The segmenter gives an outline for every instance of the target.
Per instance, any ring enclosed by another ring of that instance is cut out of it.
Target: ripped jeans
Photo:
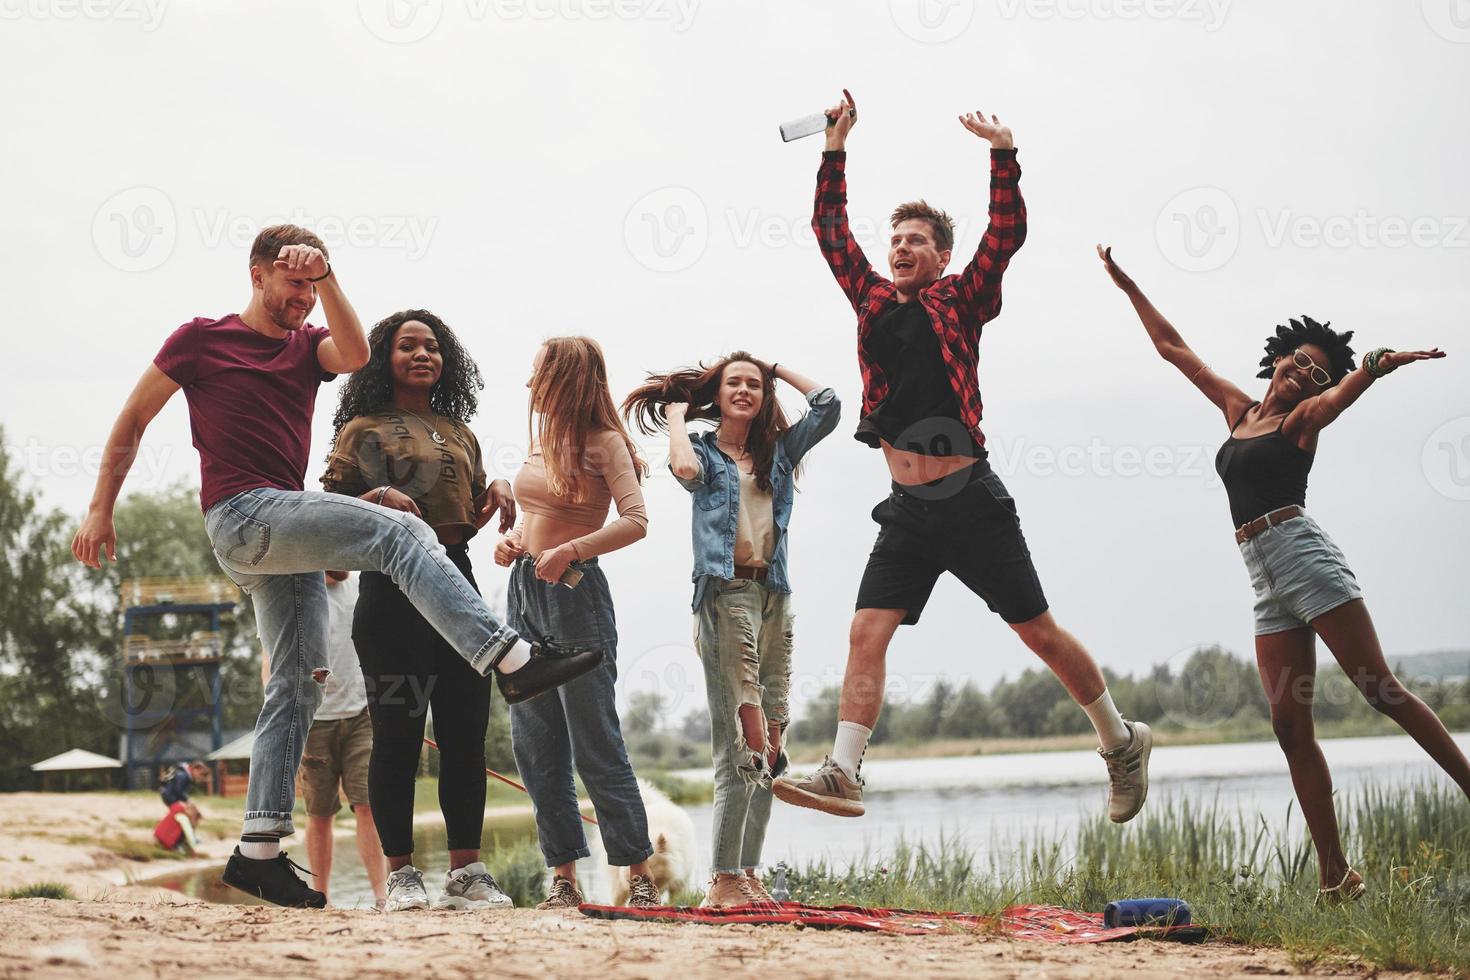
[[[747,744],[740,717],[741,706],[759,706],[767,723],[777,725],[784,734],[787,723],[792,651],[791,595],[772,591],[756,581],[710,579],[695,614],[695,641],[704,668],[710,715],[715,784],[712,829],[712,872],[736,873],[759,864],[772,808],[770,770],[751,765],[753,749]]]

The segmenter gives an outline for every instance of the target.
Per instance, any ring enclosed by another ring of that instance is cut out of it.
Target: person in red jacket
[[[899,205],[893,213],[888,256],[891,280],[875,271],[850,231],[846,210],[845,141],[856,120],[855,103],[845,90],[843,101],[829,109],[826,145],[818,175],[813,224],[821,251],[857,316],[858,357],[863,379],[862,415],[855,438],[883,453],[893,480],[890,495],[872,511],[880,530],[859,587],[833,753],[811,777],[777,779],[772,791],[785,802],[848,817],[863,814],[861,760],[881,710],[887,648],[898,626],[916,624],[940,575],[949,572],[985,602],[1054,673],[1092,721],[1110,777],[1110,818],[1119,823],[1135,817],[1145,802],[1152,735],[1145,723],[1124,721],[1113,702],[1101,672],[1085,647],[1054,620],[1022,532],[1014,500],[987,462],[977,373],[978,345],[982,327],[1000,313],[1002,275],[1027,236],[1013,133],[995,117],[976,112],[959,117],[964,130],[990,144],[989,222],[976,253],[958,274],[944,275],[954,244],[954,223],[948,215],[921,200]]]
[[[166,814],[154,828],[154,839],[166,850],[182,850],[191,856],[197,850],[198,844],[197,828],[202,819],[202,815],[196,806],[190,802],[181,800],[170,805]]]

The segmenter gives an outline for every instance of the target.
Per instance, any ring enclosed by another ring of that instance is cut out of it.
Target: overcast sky
[[[238,312],[248,300],[247,247],[257,228],[284,217],[323,232],[345,291],[367,325],[402,307],[430,307],[458,329],[489,382],[474,427],[499,475],[513,477],[527,438],[524,382],[536,347],[548,334],[590,333],[605,345],[617,398],[651,370],[745,348],[833,385],[845,402],[841,428],[811,455],[791,523],[799,699],[841,676],[853,599],[876,528],[868,514],[889,486],[881,456],[850,438],[861,408],[853,315],[813,244],[808,226],[821,137],[783,145],[776,126],[854,92],[862,113],[848,144],[851,215],[880,269],[885,216],[897,201],[923,196],[959,219],[958,267],[984,231],[987,151],[954,117],[980,107],[1015,130],[1031,234],[1006,276],[1004,314],[984,330],[979,369],[993,464],[1014,494],[1052,610],[1109,668],[1132,672],[1209,642],[1250,654],[1252,596],[1211,460],[1226,431],[1214,408],[1154,354],[1126,300],[1103,275],[1091,247],[1101,239],[1213,367],[1251,390],[1262,341],[1274,325],[1302,312],[1357,332],[1356,349],[1442,345],[1451,355],[1380,382],[1321,439],[1308,507],[1347,553],[1390,653],[1470,646],[1466,559],[1470,536],[1470,345],[1465,345],[1469,286],[1470,5],[1463,0],[1398,0],[1390,4],[1200,0],[899,0],[869,3],[702,0],[363,0],[359,3],[0,0],[0,48],[13,84],[4,104],[7,233],[0,242],[13,353],[0,401],[6,444],[52,505],[80,514],[90,497],[97,451],[128,391],[172,328],[192,318]],[[650,443],[649,538],[605,560],[618,606],[624,691],[659,687],[679,717],[704,701],[691,645],[689,502]],[[917,690],[939,676],[988,684],[1036,662],[984,604],[947,578],[916,628],[902,629],[889,655],[890,678]],[[149,429],[127,491],[198,481],[184,398],[176,397]],[[308,487],[316,488],[340,382],[320,390]],[[471,547],[482,585],[502,588],[487,533]]]

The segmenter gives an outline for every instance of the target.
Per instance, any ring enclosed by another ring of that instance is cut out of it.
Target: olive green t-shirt
[[[326,491],[359,496],[374,488],[389,486],[413,498],[426,522],[436,529],[463,528],[467,538],[475,534],[476,503],[486,491],[487,481],[478,440],[465,424],[443,416],[420,413],[422,417],[394,410],[354,418],[341,428],[321,481]],[[437,432],[444,442],[434,440],[432,433]]]

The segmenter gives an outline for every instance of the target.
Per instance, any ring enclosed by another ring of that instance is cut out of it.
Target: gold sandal
[[[1354,869],[1349,867],[1338,885],[1328,888],[1320,888],[1315,902],[1319,905],[1337,905],[1345,902],[1356,901],[1366,893],[1366,885],[1361,874]]]

